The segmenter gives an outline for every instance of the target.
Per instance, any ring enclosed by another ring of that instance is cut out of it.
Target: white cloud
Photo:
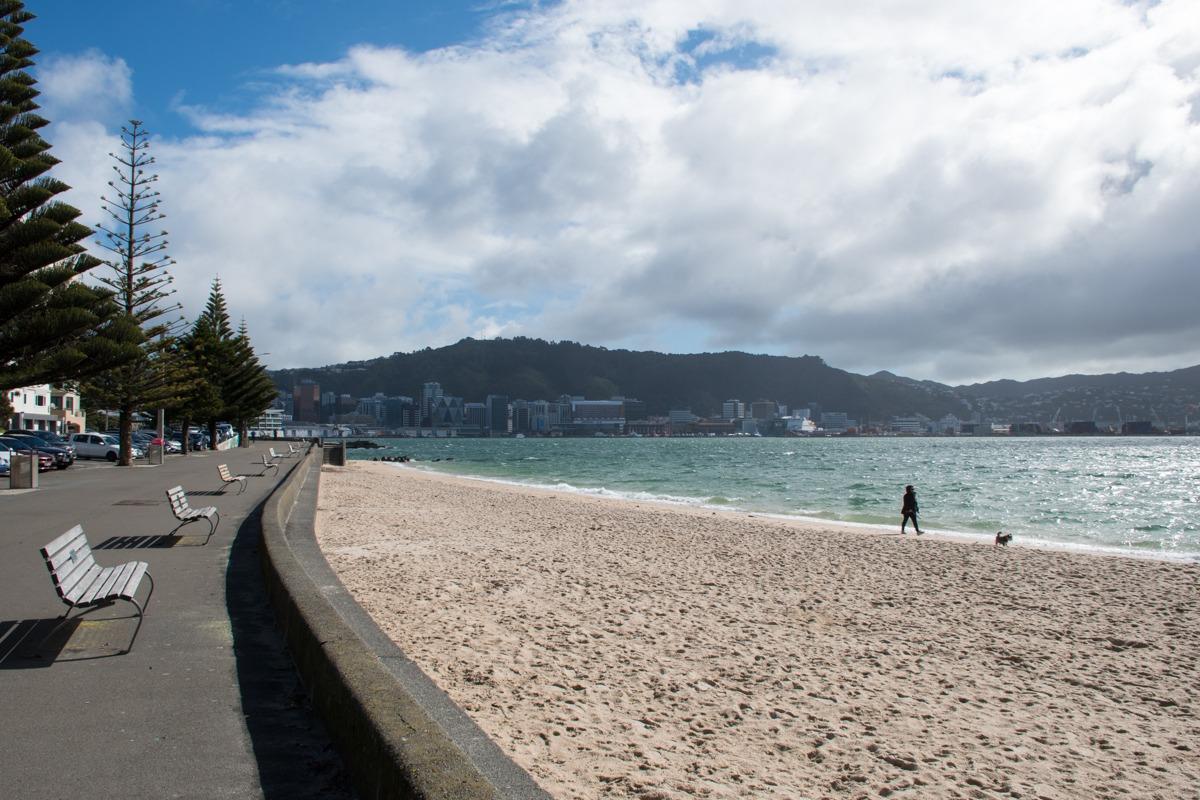
[[[682,331],[705,331],[690,347],[821,354],[836,366],[950,380],[1200,364],[1200,321],[1189,306],[1200,293],[1200,233],[1194,225],[1200,194],[1200,20],[1187,0],[1134,4],[1103,0],[844,4],[710,0],[569,3],[512,15],[481,43],[417,55],[398,49],[355,47],[340,62],[280,68],[281,86],[250,114],[188,109],[204,137],[155,143],[181,293],[195,314],[216,273],[273,366],[314,365],[446,343],[464,335],[519,333],[613,345],[678,347]],[[88,183],[110,146],[59,126],[55,151]],[[55,100],[80,109],[85,94],[51,81]],[[82,59],[119,77],[121,63],[94,55]]]
[[[98,51],[90,50],[81,54],[46,58],[38,63],[35,75],[41,95],[38,101],[49,118],[55,121],[77,122],[90,120],[120,124],[132,103],[132,72],[123,59],[108,56]]]

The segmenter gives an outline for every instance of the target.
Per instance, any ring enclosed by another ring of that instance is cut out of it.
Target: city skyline
[[[716,2],[427,4],[345,0],[330,14],[294,2],[194,0],[152,8],[34,3],[26,35],[41,51],[35,70],[60,176],[74,187],[66,199],[95,221],[117,129],[132,115],[150,124],[181,301],[192,317],[218,275],[270,368],[310,367],[451,343],[465,336],[521,335],[677,353],[729,350],[786,355],[815,354],[856,373],[891,372],[950,383],[1082,373],[1165,370],[1200,364],[1200,325],[1191,300],[1200,294],[1200,232],[1190,223],[1200,203],[1200,28],[1186,2],[970,3],[832,9],[821,4]],[[226,41],[229,58],[210,59],[204,42]]]

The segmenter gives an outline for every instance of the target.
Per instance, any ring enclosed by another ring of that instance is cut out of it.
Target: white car
[[[114,462],[120,459],[120,448],[118,438],[110,435],[93,432],[73,433],[70,438],[71,444],[75,446],[77,456],[81,458],[103,458]],[[144,452],[135,445],[132,449],[132,455],[135,459],[144,457]]]

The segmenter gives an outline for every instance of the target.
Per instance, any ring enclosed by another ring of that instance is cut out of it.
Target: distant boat
[[[518,439],[522,439],[526,438],[524,434],[520,433],[516,433],[518,434],[515,434],[514,438]]]

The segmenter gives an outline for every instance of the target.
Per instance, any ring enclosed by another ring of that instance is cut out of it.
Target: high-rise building
[[[431,427],[457,429],[462,427],[464,418],[465,406],[463,398],[443,395],[435,400],[431,408],[429,423]]]
[[[471,402],[464,405],[464,416],[463,431],[471,433],[482,434],[485,429],[486,415],[487,406],[483,403]]]
[[[749,417],[758,420],[770,420],[779,417],[779,407],[776,401],[759,400],[751,403]]]
[[[513,433],[525,433],[531,431],[531,415],[530,404],[526,401],[522,399],[517,399],[512,401],[511,406],[511,429]]]
[[[293,420],[300,422],[311,422],[316,423],[320,422],[321,398],[320,387],[318,383],[309,379],[304,379],[293,385]]]
[[[722,406],[722,419],[730,420],[735,419],[740,419],[745,417],[745,403],[737,399],[731,399],[725,401]]]
[[[421,404],[422,424],[431,424],[431,419],[434,405],[443,395],[443,390],[441,385],[438,381],[429,380],[424,383],[422,389],[422,399]]]
[[[485,402],[486,410],[485,425],[488,435],[497,436],[506,435],[510,432],[509,423],[509,410],[508,395],[488,395]]]

